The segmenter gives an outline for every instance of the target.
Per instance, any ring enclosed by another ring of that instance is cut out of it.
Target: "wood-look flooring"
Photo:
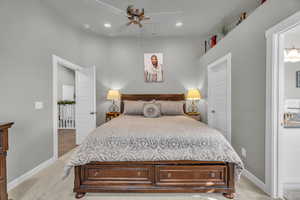
[[[76,147],[76,130],[72,129],[58,129],[58,156],[60,157]]]

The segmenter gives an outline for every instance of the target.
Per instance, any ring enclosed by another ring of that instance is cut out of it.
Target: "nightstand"
[[[106,122],[107,122],[114,118],[118,117],[121,113],[119,112],[107,112],[106,115]]]
[[[189,112],[185,114],[192,118],[198,121],[201,121],[201,115],[202,114],[193,112]]]

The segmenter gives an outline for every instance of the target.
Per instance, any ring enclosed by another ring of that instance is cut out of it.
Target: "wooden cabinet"
[[[193,113],[190,112],[186,113],[188,116],[198,121],[201,121],[201,114],[199,113]]]
[[[109,112],[107,113],[106,114],[106,122],[110,121],[110,120],[119,116],[120,116],[121,113],[119,112]]]
[[[8,200],[7,188],[7,184],[6,165],[6,157],[8,149],[8,129],[14,124],[12,123],[4,123],[0,122],[0,200]]]

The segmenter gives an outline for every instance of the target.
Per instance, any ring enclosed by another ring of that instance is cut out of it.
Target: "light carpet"
[[[9,191],[9,198],[15,200],[71,200],[75,199],[74,194],[72,191],[74,177],[73,173],[64,180],[62,180],[64,164],[69,157],[71,152],[61,158],[48,168],[35,175],[15,188]],[[88,194],[81,200],[196,200],[226,200],[221,194],[144,194],[146,193],[138,194],[120,194],[102,193],[100,194]],[[243,176],[237,188],[237,194],[235,199],[242,200],[270,200],[272,199],[265,194],[248,180]]]

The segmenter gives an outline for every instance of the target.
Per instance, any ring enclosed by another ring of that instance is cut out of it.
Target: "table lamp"
[[[191,112],[194,113],[198,112],[198,107],[195,102],[201,99],[201,94],[199,90],[197,89],[192,89],[188,90],[188,92],[186,96],[186,99],[192,101],[192,102],[188,109],[190,113]]]
[[[109,111],[112,112],[117,112],[119,111],[119,107],[120,106],[116,105],[116,100],[117,102],[120,98],[120,96],[121,96],[119,91],[117,90],[109,90],[107,94],[107,100],[112,100],[112,104],[109,108]]]

